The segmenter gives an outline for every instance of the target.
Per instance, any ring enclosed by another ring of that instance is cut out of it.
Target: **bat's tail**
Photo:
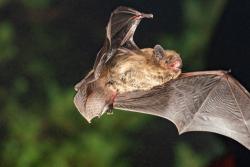
[[[105,90],[101,87],[96,86],[96,82],[91,82],[93,83],[86,84],[82,84],[78,89],[78,91],[74,98],[74,103],[76,107],[83,117],[90,123],[91,123],[91,120],[96,117],[100,117],[102,115],[108,110],[109,110],[112,105],[113,101],[112,100],[113,95],[111,91],[107,91]]]

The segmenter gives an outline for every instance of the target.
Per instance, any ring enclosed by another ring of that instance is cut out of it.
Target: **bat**
[[[133,42],[133,37],[135,30],[141,19],[145,17],[149,18],[153,16],[149,14],[143,14],[133,9],[125,7],[119,7],[111,14],[107,28],[106,39],[104,45],[98,54],[93,68],[87,76],[75,86],[77,92],[74,98],[74,103],[76,107],[85,119],[89,122],[94,118],[110,112],[114,109],[118,109],[135,112],[153,115],[168,119],[175,124],[178,130],[179,134],[190,131],[205,131],[217,133],[231,138],[237,141],[250,150],[250,94],[243,86],[226,71],[206,71],[181,73],[182,61],[178,53],[171,50],[164,50],[159,44],[152,48],[141,49]]]

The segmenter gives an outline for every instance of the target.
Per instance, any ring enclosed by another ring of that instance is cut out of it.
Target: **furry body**
[[[138,90],[148,90],[155,86],[161,85],[169,81],[169,80],[177,78],[180,75],[181,71],[180,69],[174,69],[170,67],[162,65],[162,62],[159,62],[155,59],[153,49],[151,48],[145,48],[138,52],[122,52],[116,55],[111,61],[108,68],[108,74],[106,83],[111,89],[115,90],[119,93],[128,92]],[[175,58],[179,58],[179,56],[175,51],[166,50],[165,55],[167,58],[171,56]]]

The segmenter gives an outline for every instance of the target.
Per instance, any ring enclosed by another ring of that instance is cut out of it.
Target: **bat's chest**
[[[144,59],[139,59],[136,61],[125,60],[122,62],[118,63],[110,69],[110,73],[108,81],[109,81],[110,85],[120,93],[137,90],[148,90],[155,86],[161,85],[172,79],[176,78],[179,74],[174,73],[159,66],[147,63],[148,62]]]

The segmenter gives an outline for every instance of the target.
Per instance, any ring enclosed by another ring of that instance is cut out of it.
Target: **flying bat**
[[[212,132],[227,136],[237,141],[250,150],[250,94],[243,86],[226,71],[206,71],[182,73],[182,60],[178,53],[172,50],[165,50],[159,44],[152,48],[140,49],[133,40],[133,36],[137,26],[142,18],[151,18],[152,14],[144,14],[133,9],[125,7],[118,7],[111,15],[106,30],[106,38],[103,46],[98,54],[93,68],[87,76],[75,86],[76,94],[74,98],[74,103],[76,107],[85,119],[89,122],[95,117],[99,117],[105,113],[112,112],[112,109],[117,109],[153,115],[165,118],[176,124],[179,134],[190,131],[205,131]]]

